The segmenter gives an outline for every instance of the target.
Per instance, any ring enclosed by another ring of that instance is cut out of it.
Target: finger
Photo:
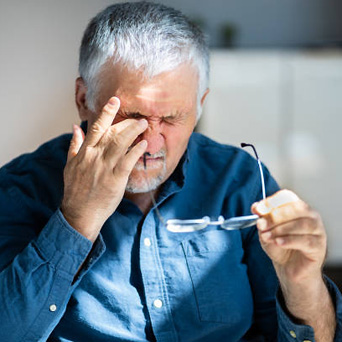
[[[325,235],[324,230],[319,227],[317,222],[313,222],[313,220],[309,218],[302,218],[293,221],[287,222],[283,224],[277,226],[270,230],[264,231],[259,230],[260,236],[264,242],[266,242],[279,237],[290,235],[306,235],[323,236]]]
[[[146,140],[142,140],[137,144],[125,155],[114,169],[114,174],[115,174],[122,177],[128,177],[129,175],[141,156],[143,155],[147,148],[148,144]]]
[[[111,97],[108,102],[103,108],[101,113],[96,120],[91,126],[88,130],[85,140],[85,146],[95,146],[102,137],[107,130],[112,124],[120,106],[120,100],[116,97]]]
[[[127,153],[127,151],[140,134],[141,134],[148,128],[148,124],[147,120],[143,119],[139,121],[135,120],[125,127],[120,133],[113,135],[112,131],[107,135],[110,135],[110,140],[105,148],[104,155],[104,159],[110,163],[115,164],[121,157]],[[105,137],[107,139],[103,139],[108,141],[109,137]]]
[[[136,122],[140,120],[134,119],[125,119],[111,126],[108,130],[111,136],[112,135],[117,135],[123,131],[125,129],[131,125],[136,123]],[[147,121],[144,119],[143,119],[143,120]]]
[[[304,226],[311,227],[312,232],[316,229],[321,222],[321,219],[318,213],[310,208],[305,202],[300,200],[283,205],[272,210],[267,214],[262,216],[257,225],[260,230],[264,231],[272,229],[284,223],[292,221],[296,221],[291,225],[295,227],[301,218],[306,225]]]
[[[109,146],[113,141],[115,142],[118,135],[131,125],[135,125],[137,121],[137,119],[125,119],[115,124],[108,128],[106,132],[102,137],[98,143],[97,145],[100,146],[102,145],[105,148]],[[144,127],[145,123],[143,123]]]
[[[287,236],[279,237],[275,239],[275,243],[280,247],[284,249],[298,250],[303,252],[306,254],[321,252],[323,250],[325,250],[324,245],[325,245],[325,241],[324,237],[320,236],[312,235],[291,235]]]
[[[72,138],[70,142],[69,150],[68,151],[67,160],[69,160],[76,156],[78,153],[83,143],[84,139],[84,133],[82,129],[78,126],[77,125],[73,125],[73,134]]]
[[[258,215],[262,216],[267,214],[273,210],[274,209],[283,205],[294,202],[299,200],[299,198],[294,192],[284,189],[286,190],[281,190],[277,192],[273,195],[259,202],[254,203],[251,208],[252,212]]]

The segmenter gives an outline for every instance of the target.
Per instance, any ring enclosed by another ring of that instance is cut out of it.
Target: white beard
[[[163,159],[150,165],[149,166],[147,162],[146,172],[143,163],[139,162],[134,166],[134,171],[139,171],[139,173],[133,177],[130,174],[126,188],[126,191],[132,193],[145,193],[149,191],[152,191],[156,189],[161,185],[164,180],[166,173],[166,157],[165,159],[166,154],[164,151],[160,151],[155,154],[148,157],[151,158],[155,158],[162,157]],[[155,177],[148,178],[148,171],[157,169],[161,169]]]

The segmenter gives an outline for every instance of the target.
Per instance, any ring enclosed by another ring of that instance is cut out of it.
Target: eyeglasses
[[[219,226],[226,230],[239,230],[250,227],[256,224],[256,222],[259,217],[258,215],[249,215],[230,218],[226,220],[223,216],[219,216],[216,221],[211,221],[210,217],[206,216],[200,219],[192,219],[186,220],[174,219],[164,220],[159,211],[154,197],[151,189],[149,192],[158,217],[162,224],[166,226],[167,230],[171,232],[178,233],[184,233],[193,232],[201,230],[205,228],[209,225]],[[266,198],[265,184],[263,172],[262,165],[255,148],[252,144],[241,143],[242,148],[246,147],[250,147],[253,149],[258,165],[260,174],[262,193],[263,200]],[[143,157],[144,157],[144,169],[146,178],[146,182],[148,183],[148,179],[146,171],[146,157],[150,155],[150,153],[146,152]]]

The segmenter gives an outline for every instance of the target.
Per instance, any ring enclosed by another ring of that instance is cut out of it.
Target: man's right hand
[[[91,241],[95,241],[103,225],[108,218],[117,208],[123,197],[129,176],[135,164],[145,151],[148,143],[143,139],[127,152],[129,148],[138,136],[146,130],[148,124],[146,120],[139,120],[128,119],[112,125],[113,121],[120,106],[120,100],[113,96],[104,107],[101,113],[94,123],[89,128],[85,137],[80,127],[75,125],[72,139],[69,148],[66,166],[64,170],[64,195],[61,206],[61,210],[65,218],[71,226]]]

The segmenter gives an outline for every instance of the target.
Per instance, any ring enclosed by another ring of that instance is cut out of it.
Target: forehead
[[[147,77],[142,71],[133,71],[119,64],[107,66],[103,71],[101,75],[101,87],[100,96],[104,97],[103,101],[107,101],[113,95],[120,97],[121,107],[138,106],[143,107],[145,111],[150,111],[154,109],[169,111],[175,109],[189,110],[196,105],[197,100],[198,80],[198,75],[195,67],[187,63],[183,63],[173,70],[164,72],[151,78]]]

